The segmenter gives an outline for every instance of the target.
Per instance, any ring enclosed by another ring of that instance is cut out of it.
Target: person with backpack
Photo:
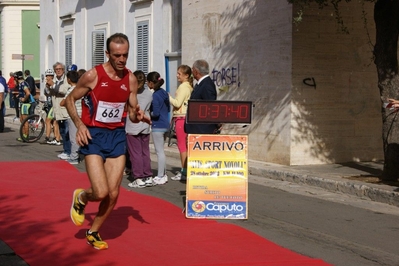
[[[30,75],[30,70],[25,70],[24,73],[25,77],[25,81],[28,85],[30,92],[30,93],[35,100],[36,98],[36,87],[34,78]],[[36,100],[35,102],[31,104],[30,114],[33,114],[34,110],[36,106]]]
[[[25,81],[28,85],[30,90],[31,95],[35,98],[36,94],[36,86],[34,78],[30,75],[30,70],[26,70],[24,71],[25,77]]]

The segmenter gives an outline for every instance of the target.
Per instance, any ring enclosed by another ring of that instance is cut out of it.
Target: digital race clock
[[[187,123],[231,123],[250,124],[252,119],[252,106],[253,106],[251,101],[216,101],[194,100],[188,100]]]

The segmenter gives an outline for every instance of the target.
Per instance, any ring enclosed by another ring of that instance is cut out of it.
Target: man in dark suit
[[[196,60],[193,65],[192,70],[193,77],[197,80],[197,82],[191,95],[190,100],[216,100],[217,98],[216,86],[212,80],[209,76],[209,64],[204,60]],[[201,124],[185,123],[185,132],[189,134],[215,134],[218,129],[218,124]]]

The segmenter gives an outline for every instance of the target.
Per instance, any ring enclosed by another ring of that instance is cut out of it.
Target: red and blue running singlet
[[[82,113],[81,120],[86,126],[93,127],[98,127],[112,129],[124,127],[125,123],[126,111],[125,106],[128,100],[130,94],[129,81],[129,70],[125,68],[122,79],[118,81],[111,79],[105,71],[103,65],[99,65],[94,68],[97,70],[98,81],[96,85],[82,100]]]

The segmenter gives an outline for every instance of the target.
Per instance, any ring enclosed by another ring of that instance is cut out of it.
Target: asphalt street
[[[293,182],[288,179],[284,180],[277,180],[261,174],[268,171],[253,168],[249,177],[249,212],[247,220],[219,220],[219,222],[234,223],[291,250],[310,257],[319,258],[334,265],[399,265],[399,248],[397,244],[399,236],[399,207],[370,200],[370,198],[340,191],[330,191],[319,186],[312,186]],[[37,143],[28,144],[16,141],[18,128],[18,124],[8,124],[5,133],[0,134],[0,161],[52,161],[59,160],[56,155],[61,152],[60,146],[44,145]],[[182,182],[169,180],[165,185],[139,189],[132,189],[127,186],[129,179],[125,176],[122,183],[123,187],[137,192],[157,197],[170,202],[183,209],[185,204],[186,183]],[[23,265],[23,261],[7,247],[6,243],[0,242],[0,265]],[[172,176],[179,168],[179,163],[177,147],[166,147],[168,176]],[[331,166],[325,169],[325,174],[317,177],[331,180],[341,170]],[[306,167],[291,169],[291,173],[304,173],[312,170]],[[154,173],[156,173],[156,157],[153,151],[152,156]],[[84,162],[76,166],[78,170],[85,172]],[[396,196],[395,188],[386,188]],[[276,165],[274,171],[282,167]],[[320,170],[316,170],[312,173],[320,173]]]

